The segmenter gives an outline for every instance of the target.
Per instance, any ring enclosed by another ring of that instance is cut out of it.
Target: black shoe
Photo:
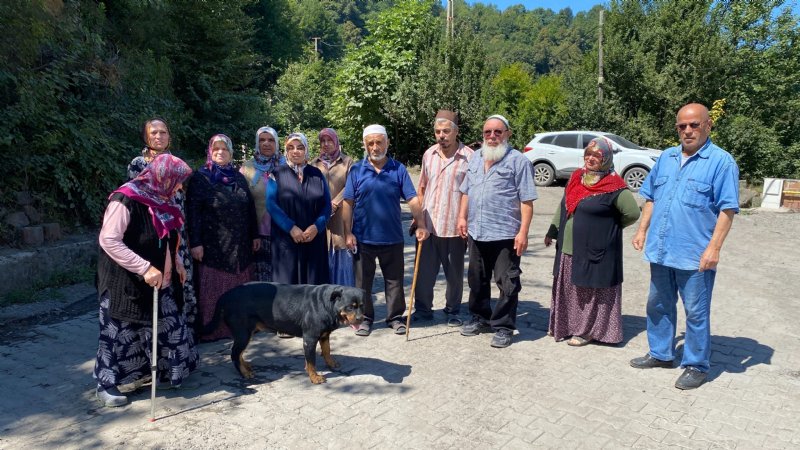
[[[707,378],[707,373],[701,371],[693,367],[687,367],[682,374],[677,380],[675,384],[675,387],[682,390],[688,390],[697,388],[703,384],[704,384]]]
[[[492,339],[491,346],[495,348],[503,348],[508,347],[511,343],[513,334],[512,330],[504,328],[499,328],[496,333]]]
[[[631,367],[640,369],[657,368],[673,368],[673,361],[665,361],[654,358],[652,358],[649,353],[644,356],[632,359],[630,362]]]
[[[475,336],[481,333],[490,332],[491,328],[484,318],[475,315],[461,328],[460,334],[464,336]]]

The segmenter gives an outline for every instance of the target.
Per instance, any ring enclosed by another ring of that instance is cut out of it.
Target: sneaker
[[[459,327],[463,325],[463,321],[456,315],[452,314],[453,315],[449,314],[447,316],[447,326],[450,327]]]
[[[512,340],[513,331],[505,328],[499,328],[493,337],[491,342],[491,346],[495,348],[503,348],[507,347],[511,344]]]
[[[98,385],[96,389],[96,398],[100,401],[107,407],[119,407],[128,403],[128,398],[117,389],[116,385],[108,388],[104,388]]]
[[[370,335],[372,330],[372,322],[368,320],[364,320],[360,324],[355,331],[355,335],[365,337]]]
[[[658,368],[673,368],[673,361],[665,361],[654,358],[648,353],[645,356],[636,358],[630,360],[630,365],[635,368],[641,369]]]
[[[481,333],[491,331],[491,327],[489,325],[486,320],[479,316],[473,315],[469,322],[463,325],[460,334],[464,336],[475,336]]]
[[[402,321],[396,320],[388,323],[388,327],[389,327],[394,330],[394,334],[400,335],[404,335],[406,332],[406,325]]]
[[[682,375],[676,380],[675,387],[682,390],[688,390],[697,388],[704,384],[707,378],[707,374],[694,367],[688,366],[684,371]]]

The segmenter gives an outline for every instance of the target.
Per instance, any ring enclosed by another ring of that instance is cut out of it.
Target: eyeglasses
[[[687,124],[683,123],[679,124],[676,124],[676,128],[680,131],[684,131],[688,127],[689,127],[694,130],[698,129],[705,121],[701,122],[692,122]]]
[[[495,129],[493,130],[483,130],[483,135],[487,137],[494,135],[495,136],[500,136],[507,130],[501,130]]]

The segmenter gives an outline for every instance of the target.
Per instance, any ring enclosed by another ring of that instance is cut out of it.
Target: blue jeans
[[[710,369],[710,306],[716,271],[712,270],[701,272],[694,270],[680,270],[657,264],[650,263],[651,277],[650,290],[647,305],[647,332],[651,357],[669,362],[674,359],[678,293],[683,300],[686,317],[686,330],[681,367],[693,367],[705,373]]]

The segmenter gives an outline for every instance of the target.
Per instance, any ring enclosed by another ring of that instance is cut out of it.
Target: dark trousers
[[[376,267],[375,261],[377,257],[384,280],[387,311],[387,324],[392,321],[401,319],[406,308],[403,288],[404,270],[404,244],[374,245],[359,243],[357,252],[354,256],[355,279],[356,287],[364,289],[366,293],[366,299],[364,307],[364,315],[367,320],[374,321],[375,317],[372,296],[372,288]]]
[[[458,314],[462,303],[464,270],[464,258],[466,250],[466,241],[460,237],[440,237],[431,234],[428,239],[422,242],[421,254],[416,256],[420,259],[414,296],[416,310],[425,313],[432,312],[434,296],[434,286],[441,265],[446,281],[446,289],[445,293],[446,305],[443,311],[447,314]]]
[[[469,252],[468,283],[470,288],[469,303],[469,310],[471,314],[479,316],[488,321],[493,328],[515,329],[516,314],[518,303],[518,294],[521,289],[520,276],[520,257],[515,254],[513,239],[506,240],[481,242],[469,238]],[[494,310],[490,307],[491,293],[490,282],[492,275],[499,290],[499,295]]]

